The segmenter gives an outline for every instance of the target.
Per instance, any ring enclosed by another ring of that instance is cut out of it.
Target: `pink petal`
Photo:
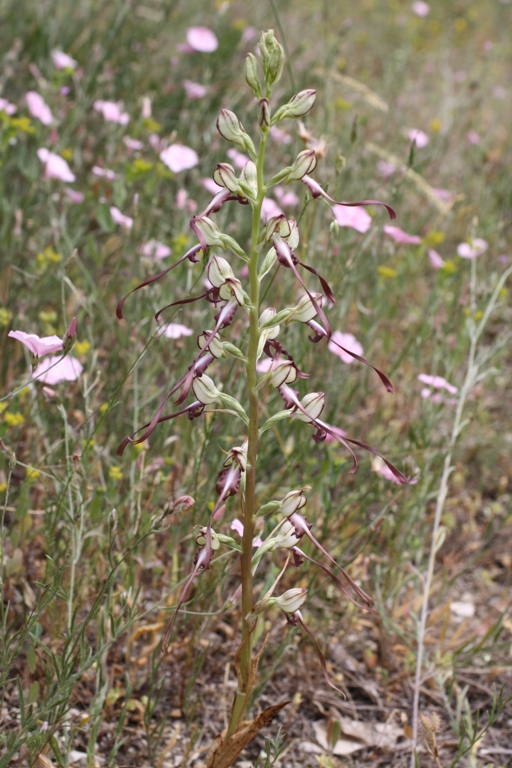
[[[459,244],[457,248],[457,253],[462,258],[469,259],[473,259],[484,253],[488,247],[488,243],[484,240],[480,238],[476,238],[471,241],[471,243],[467,242]]]
[[[110,206],[110,213],[114,222],[115,223],[127,229],[131,229],[133,225],[133,218],[127,216],[123,214],[119,209],[114,206]]]
[[[415,142],[417,148],[423,148],[429,143],[429,139],[427,135],[423,131],[416,129],[411,129],[406,132],[407,137],[411,140]]]
[[[32,117],[38,119],[45,125],[50,125],[53,121],[53,117],[51,111],[40,94],[34,91],[30,91],[26,93],[26,98],[28,109]]]
[[[259,373],[265,373],[272,369],[273,360],[270,358],[266,358],[259,360],[257,363],[256,368]]]
[[[73,182],[77,179],[70,169],[66,161],[61,157],[45,148],[41,148],[37,150],[37,154],[40,160],[45,166],[45,177],[56,179],[69,183]]]
[[[367,232],[371,226],[372,220],[367,211],[361,206],[350,207],[338,205],[334,205],[332,209],[336,220],[339,226],[350,227],[361,233]]]
[[[467,138],[468,142],[474,145],[477,145],[481,143],[481,138],[479,134],[475,131],[474,130],[470,130],[467,134]]]
[[[412,3],[412,10],[417,16],[421,17],[425,17],[429,14],[430,10],[429,5],[421,0],[417,0]]]
[[[395,242],[403,244],[421,244],[421,238],[416,235],[410,235],[406,233],[398,227],[390,225],[384,225],[383,229],[385,233],[392,238]]]
[[[445,262],[439,254],[433,249],[429,249],[427,251],[430,263],[433,269],[439,269],[444,266]]]
[[[170,323],[162,329],[162,334],[171,339],[178,339],[182,337],[186,337],[193,334],[193,330],[184,325],[177,323]]]
[[[283,215],[283,212],[279,206],[275,201],[270,198],[265,197],[263,200],[261,210],[261,218],[264,222],[268,222],[270,218],[277,217],[275,216]]]
[[[298,205],[300,201],[297,195],[291,190],[287,190],[280,186],[276,186],[274,189],[274,193],[279,203],[284,206],[291,206]]]
[[[186,35],[188,44],[194,51],[210,53],[216,50],[218,46],[218,42],[216,36],[209,28],[202,26],[195,26],[189,28]]]
[[[458,390],[455,386],[451,385],[447,380],[440,376],[434,376],[422,373],[417,376],[418,380],[427,385],[436,389],[443,389],[447,390],[451,394],[456,394]],[[422,396],[424,396],[423,391],[422,392]]]
[[[341,438],[346,438],[347,434],[345,430],[333,425],[327,424],[330,430],[336,435]],[[336,438],[328,432],[324,441],[326,443],[337,442]]]
[[[10,331],[8,336],[17,340],[24,344],[35,356],[41,356],[62,350],[63,346],[62,341],[58,336],[54,335],[46,337],[40,337],[35,334],[28,334],[22,331]]]
[[[98,100],[93,104],[94,109],[102,114],[105,120],[118,123],[125,126],[129,121],[129,117],[128,113],[122,111],[122,106],[117,103],[108,101]]]
[[[233,148],[229,148],[226,153],[229,158],[233,161],[235,168],[242,169],[244,168],[249,159],[245,154],[239,152]]]
[[[454,199],[454,194],[449,191],[442,188],[433,188],[433,190],[438,198],[443,201],[450,202]]]
[[[335,331],[332,335],[332,340],[337,343],[358,355],[362,357],[364,351],[362,346],[352,334],[346,334],[339,331]],[[354,360],[354,358],[350,356],[329,340],[328,348],[332,353],[340,357],[343,362],[350,365]]]
[[[64,381],[75,381],[82,373],[83,367],[79,361],[68,355],[59,362],[59,356],[45,358],[36,368],[33,375],[39,377],[39,381],[50,386],[57,384]],[[48,370],[53,364],[58,364]]]
[[[7,115],[13,115],[17,110],[16,106],[7,101],[6,99],[0,98],[0,111],[4,111]]]
[[[67,54],[59,50],[53,50],[51,53],[51,57],[54,65],[57,69],[61,70],[66,68],[74,70],[77,66],[77,62]]]
[[[172,253],[171,248],[164,244],[154,239],[152,239],[142,245],[140,250],[141,254],[147,257],[154,258],[158,260],[166,258]]]
[[[209,192],[214,195],[218,192],[223,189],[219,184],[218,186],[213,179],[209,178],[205,178],[201,180],[202,186]]]
[[[106,169],[95,165],[92,168],[92,173],[96,176],[101,178],[105,178],[109,180],[114,180],[118,177],[116,173],[110,169]]]
[[[67,186],[64,190],[65,194],[68,196],[72,203],[79,204],[83,202],[84,198],[84,194],[81,192],[72,189]]]
[[[377,164],[377,169],[381,176],[386,179],[390,177],[394,174],[398,167],[394,163],[383,161],[385,160],[380,160]]]
[[[127,136],[123,136],[123,142],[128,149],[132,151],[142,150],[144,146],[142,142],[136,139],[131,138]]]
[[[178,173],[182,171],[190,169],[194,167],[198,164],[198,155],[194,150],[186,146],[179,144],[173,144],[161,152],[159,156],[163,163],[174,173]]]
[[[292,140],[291,136],[285,131],[281,129],[276,126],[272,126],[269,132],[275,142],[279,144],[291,144]]]
[[[187,97],[191,99],[200,99],[207,95],[207,89],[204,85],[188,80],[184,80],[183,84]]]

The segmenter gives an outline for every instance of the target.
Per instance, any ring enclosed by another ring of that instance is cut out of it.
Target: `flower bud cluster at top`
[[[311,392],[301,396],[291,385],[308,374],[301,372],[278,338],[291,321],[307,325],[314,335],[308,336],[312,343],[331,339],[332,331],[323,309],[324,299],[333,304],[335,299],[328,283],[312,266],[301,262],[297,255],[300,237],[297,223],[281,214],[272,217],[261,227],[261,212],[264,195],[276,184],[302,181],[311,198],[322,196],[339,205],[386,205],[373,199],[349,203],[332,200],[309,175],[316,169],[317,157],[313,148],[300,152],[292,164],[264,180],[264,153],[271,126],[283,120],[301,118],[315,105],[316,91],[308,89],[295,95],[272,114],[271,94],[283,71],[284,52],[271,30],[259,39],[263,83],[257,58],[249,53],[245,63],[245,78],[258,101],[257,116],[259,131],[258,147],[232,110],[222,109],[217,121],[218,132],[227,141],[244,151],[249,157],[239,176],[228,162],[219,162],[212,176],[220,188],[203,212],[194,216],[190,225],[199,242],[172,266],[138,286],[135,291],[159,279],[183,262],[197,263],[202,255],[210,286],[198,299],[206,299],[217,311],[209,329],[202,330],[197,339],[199,350],[184,376],[168,390],[151,422],[124,440],[119,450],[147,439],[159,423],[186,414],[190,420],[201,416],[205,410],[221,410],[242,420],[247,436],[242,446],[230,450],[219,473],[216,486],[217,498],[208,522],[197,538],[198,551],[193,571],[184,585],[166,641],[193,580],[211,565],[212,556],[223,544],[242,553],[242,605],[245,616],[253,610],[251,589],[253,574],[265,555],[282,548],[297,566],[305,559],[316,562],[297,547],[305,535],[341,573],[358,600],[369,609],[372,600],[356,586],[311,533],[311,526],[299,512],[306,504],[305,488],[289,492],[279,501],[271,501],[258,508],[256,501],[256,464],[261,437],[274,422],[283,418],[297,419],[314,428],[313,440],[319,442],[330,435],[352,454],[354,472],[357,462],[351,444],[381,456],[376,450],[319,420],[325,404],[324,392]],[[303,291],[295,306],[260,308],[260,284],[272,269],[289,270]],[[245,365],[249,409],[218,386],[206,372],[215,361],[231,356]],[[253,226],[250,248],[246,251],[233,237],[222,232],[211,217],[229,203],[237,203],[251,209]],[[245,528],[241,547],[233,537],[217,533],[212,526],[221,520],[229,496],[240,495]],[[298,616],[308,590],[295,588],[274,599],[270,594],[257,605],[276,606],[291,616]],[[259,390],[270,384],[283,400],[284,408],[260,424]],[[224,338],[238,311],[244,311],[249,317],[249,339],[244,350]],[[255,517],[271,514],[275,528],[252,553]],[[231,255],[248,266],[249,287],[246,291],[228,259]],[[349,598],[357,602],[342,581],[323,565],[317,563]],[[362,357],[347,351],[359,361],[373,368],[388,389],[392,388],[386,376]],[[304,270],[319,280],[319,286],[313,291],[304,283]],[[166,406],[173,395],[180,409],[166,416]],[[249,664],[244,655],[251,650],[247,642],[242,653],[242,678]],[[399,482],[407,482],[405,476],[383,459]],[[189,298],[168,305],[172,308],[197,299]],[[120,302],[117,313],[120,318],[126,297]],[[265,373],[257,374],[261,362],[266,363]],[[191,392],[195,399],[188,405],[183,405]],[[224,256],[212,252],[213,248],[224,252]]]

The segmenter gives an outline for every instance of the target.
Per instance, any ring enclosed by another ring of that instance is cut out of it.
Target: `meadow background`
[[[301,368],[312,372],[310,389],[326,391],[325,420],[376,446],[417,483],[400,488],[365,453],[354,476],[347,456],[336,443],[313,446],[303,424],[277,425],[261,456],[260,496],[272,499],[306,483],[312,486],[307,512],[324,544],[375,599],[381,617],[365,614],[344,600],[313,570],[304,569],[287,586],[309,586],[306,618],[320,639],[331,676],[348,693],[345,701],[327,689],[310,640],[272,615],[265,622],[271,637],[260,685],[260,704],[290,698],[278,721],[249,747],[240,765],[252,766],[280,723],[287,740],[281,766],[406,766],[410,759],[411,716],[420,614],[443,466],[462,396],[466,423],[456,440],[437,539],[419,709],[426,718],[418,760],[423,765],[507,766],[512,759],[511,472],[510,373],[510,286],[500,279],[512,262],[512,108],[512,3],[487,0],[321,2],[85,2],[1,2],[0,9],[0,434],[1,462],[0,766],[201,766],[212,737],[224,727],[235,681],[227,653],[236,643],[238,609],[221,610],[238,583],[232,559],[199,580],[165,658],[158,646],[195,553],[193,526],[207,520],[222,456],[240,437],[221,416],[160,426],[145,444],[115,455],[120,441],[151,418],[163,393],[187,368],[196,345],[195,334],[172,339],[160,334],[152,314],[163,305],[198,290],[198,272],[185,266],[129,298],[122,323],[115,318],[116,303],[128,290],[176,260],[195,242],[188,219],[210,201],[204,183],[229,149],[214,129],[220,108],[232,108],[252,132],[255,108],[243,78],[243,62],[264,29],[273,28],[290,55],[278,92],[282,102],[304,87],[317,89],[316,107],[304,120],[321,157],[314,175],[336,199],[381,198],[395,207],[402,237],[384,232],[388,217],[375,206],[366,232],[334,223],[329,204],[311,201],[299,183],[286,188],[298,197],[276,202],[302,226],[301,255],[328,279],[338,300],[328,315],[333,328],[358,339],[366,357],[392,377],[396,394],[388,395],[370,370],[308,343],[304,329],[290,327],[285,341]],[[71,355],[84,368],[74,382],[31,382],[31,352],[8,334],[12,329],[61,338],[75,316],[78,337]],[[267,168],[286,166],[304,146],[294,126],[270,146]],[[211,325],[211,310],[195,304],[167,313],[164,319],[200,331]],[[182,143],[197,152],[198,164],[174,173],[159,157],[163,148]],[[211,52],[186,51],[187,29],[208,26],[219,43]],[[223,228],[245,243],[251,227],[242,209],[219,214]],[[269,303],[280,307],[296,298],[294,280],[280,275],[269,287]],[[242,394],[238,367],[224,361],[218,371],[232,395]],[[53,177],[43,148],[64,158],[74,181]],[[193,511],[163,515],[183,493],[197,499]],[[146,244],[154,239],[167,246],[170,255],[160,261]],[[105,119],[97,100],[119,104],[115,120]],[[419,375],[443,377],[449,388],[428,387]],[[480,373],[466,388],[469,355]],[[29,92],[40,94],[50,114],[30,102]],[[64,67],[54,51],[66,52],[76,63]],[[241,321],[233,332],[244,339]]]

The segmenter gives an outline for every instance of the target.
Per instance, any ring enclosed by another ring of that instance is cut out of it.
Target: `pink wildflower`
[[[430,10],[429,5],[421,0],[417,0],[412,3],[412,10],[417,16],[421,17],[425,17],[429,14]]]
[[[347,364],[351,364],[354,360],[354,358],[350,356],[343,350],[338,347],[335,342],[340,345],[348,349],[358,355],[362,356],[364,351],[362,346],[352,334],[348,333],[346,334],[339,331],[334,331],[328,345],[329,351],[341,358],[341,360]]]
[[[244,526],[239,520],[235,518],[231,524],[231,530],[233,530],[241,537],[243,537],[244,531]],[[260,537],[253,538],[253,547],[258,547],[262,546],[263,542]]]
[[[77,62],[71,57],[65,53],[59,50],[53,50],[51,53],[52,60],[55,67],[60,70],[65,69],[70,69],[74,70],[77,66]]]
[[[215,51],[218,46],[218,41],[214,33],[209,28],[202,26],[195,26],[189,28],[186,35],[188,44],[193,51],[208,53]]]
[[[458,390],[455,386],[451,385],[447,380],[440,376],[434,376],[422,373],[417,376],[418,380],[426,385],[435,389],[443,389],[447,391],[451,394],[456,394]]]
[[[170,323],[161,329],[161,334],[171,339],[178,339],[182,337],[186,337],[192,335],[193,330],[184,325],[177,323]]]
[[[70,183],[77,179],[70,169],[66,161],[61,157],[45,148],[39,148],[37,152],[38,157],[45,166],[45,170],[44,174],[46,178],[51,178]]]
[[[391,177],[395,172],[397,170],[397,166],[391,162],[387,162],[383,160],[379,160],[377,164],[377,169],[379,173],[382,177],[386,179]]]
[[[233,161],[235,168],[242,169],[244,168],[249,159],[245,154],[239,152],[233,148],[229,148],[226,153],[229,158]]]
[[[63,349],[62,341],[58,336],[54,335],[46,337],[40,337],[35,334],[28,334],[22,331],[15,331],[11,330],[8,335],[10,337],[19,341],[27,347],[35,357],[40,357]]]
[[[390,237],[396,242],[402,244],[412,244],[416,245],[421,243],[421,238],[416,235],[410,235],[404,232],[403,230],[396,226],[390,225],[384,225],[383,229],[385,233]]]
[[[470,144],[477,145],[481,143],[481,138],[479,134],[474,130],[470,130],[467,134],[466,138]]]
[[[209,192],[214,195],[224,188],[217,184],[214,180],[210,178],[205,178],[201,180],[202,186]]]
[[[110,169],[102,168],[96,165],[92,167],[92,173],[96,176],[101,178],[105,178],[108,180],[114,180],[118,177],[116,173]]]
[[[264,222],[268,222],[272,218],[278,216],[283,215],[283,212],[277,203],[273,199],[265,197],[263,200],[261,210],[261,218]]]
[[[462,258],[469,259],[473,259],[484,253],[488,247],[488,243],[484,240],[480,238],[475,238],[469,242],[465,242],[458,245],[457,250],[458,255]]]
[[[139,140],[127,136],[123,136],[123,142],[129,151],[138,151],[143,149],[143,143]]]
[[[328,424],[325,425],[329,427],[330,432],[327,432],[324,442],[327,443],[337,442],[339,437],[342,439],[347,437],[346,431],[339,427]],[[331,431],[334,434],[330,434]]]
[[[281,144],[291,144],[292,140],[291,136],[285,131],[281,129],[276,126],[271,126],[269,132],[275,142]]]
[[[30,91],[26,93],[26,98],[28,109],[32,117],[39,119],[42,124],[49,125],[53,122],[53,116],[50,109],[40,94],[34,91]]]
[[[122,111],[122,104],[103,100],[96,100],[93,106],[96,111],[102,114],[106,121],[113,122],[123,125],[127,125],[130,119],[128,113]]]
[[[183,86],[185,90],[186,94],[188,98],[193,100],[200,99],[206,96],[207,92],[207,88],[203,85],[186,79],[183,82]]]
[[[293,190],[288,190],[279,185],[274,188],[274,193],[280,205],[287,206],[291,206],[298,205],[300,201],[298,197]]]
[[[174,173],[176,173],[193,168],[198,164],[198,155],[194,150],[184,145],[178,144],[173,144],[161,152],[159,156],[161,161]]]
[[[82,203],[84,199],[84,195],[82,192],[74,190],[68,187],[63,190],[73,204],[77,204]]]
[[[153,258],[160,260],[168,257],[172,252],[170,247],[154,239],[152,239],[142,245],[140,249],[141,254],[147,257]]]
[[[133,218],[125,215],[115,206],[110,206],[110,213],[114,222],[119,225],[128,230],[132,228],[133,224]]]
[[[410,141],[414,141],[417,148],[422,148],[429,144],[429,138],[426,133],[420,130],[416,129],[411,129],[405,132]]]
[[[4,111],[7,115],[11,115],[15,114],[17,110],[16,106],[5,99],[4,98],[0,98],[0,111]]]
[[[445,262],[441,256],[433,249],[429,249],[427,251],[430,263],[433,269],[438,269],[442,268],[445,264]]]
[[[442,188],[434,188],[433,190],[436,195],[441,201],[450,202],[455,198],[454,194],[447,190]]]
[[[361,207],[349,207],[338,205],[334,205],[332,209],[336,220],[339,226],[348,227],[352,228],[361,233],[367,232],[371,226],[372,220],[369,214]]]
[[[51,386],[64,381],[76,381],[83,371],[83,367],[77,359],[68,355],[58,362],[60,358],[56,356],[52,357],[48,357],[39,363],[34,372],[34,377],[38,377],[41,382]]]

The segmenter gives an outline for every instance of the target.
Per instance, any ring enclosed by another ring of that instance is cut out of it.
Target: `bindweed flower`
[[[173,144],[161,151],[159,156],[161,161],[174,173],[179,173],[183,171],[188,170],[194,167],[198,164],[198,156],[195,150],[180,144]]]
[[[125,215],[115,206],[110,206],[110,213],[115,224],[117,224],[125,229],[130,230],[133,225],[133,218]]]
[[[47,126],[52,124],[54,120],[50,109],[40,94],[34,91],[29,91],[26,95],[27,106],[31,116],[39,120],[42,124]]]
[[[361,207],[355,207],[349,208],[338,205],[334,205],[333,208],[334,217],[339,226],[348,227],[352,228],[361,233],[367,232],[370,228],[372,221],[372,219],[368,213]]]
[[[83,371],[83,366],[78,360],[69,355],[61,359],[60,357],[45,357],[36,368],[33,373],[34,377],[43,383],[52,386],[64,382],[72,382],[77,380]]]
[[[188,29],[186,35],[187,43],[193,51],[207,53],[211,53],[218,49],[218,41],[216,36],[208,27],[202,26],[193,26]]]
[[[154,239],[151,239],[142,245],[140,249],[140,253],[145,256],[159,260],[166,258],[171,255],[172,252],[169,246]]]
[[[25,332],[11,330],[7,335],[19,341],[27,347],[31,352],[33,356],[37,358],[47,354],[62,350],[63,346],[63,342],[58,336],[54,335],[46,337],[40,337],[35,334],[29,334]]]
[[[476,258],[485,252],[488,247],[488,243],[481,238],[475,238],[468,242],[462,243],[457,246],[457,253],[461,258],[468,259],[472,259]]]
[[[403,244],[409,244],[416,245],[421,243],[421,238],[416,235],[410,235],[408,234],[398,227],[389,225],[385,225],[383,228],[384,233],[393,239],[396,243]]]
[[[68,163],[61,157],[45,148],[41,148],[37,150],[38,159],[44,164],[45,168],[44,174],[46,178],[57,179],[69,183],[75,182],[76,178],[70,169]]]
[[[346,349],[360,356],[363,354],[363,347],[352,334],[345,334],[335,330],[329,341],[328,346],[329,351],[338,356],[347,364],[352,364],[355,358],[346,351]]]
[[[129,114],[123,111],[122,103],[118,103],[101,100],[96,100],[93,105],[94,110],[102,114],[104,118],[107,122],[113,122],[122,125],[127,125],[130,119]]]
[[[77,65],[77,61],[71,57],[67,54],[60,50],[55,49],[51,51],[51,56],[53,63],[56,68],[60,70],[67,69],[72,70],[76,69]]]

